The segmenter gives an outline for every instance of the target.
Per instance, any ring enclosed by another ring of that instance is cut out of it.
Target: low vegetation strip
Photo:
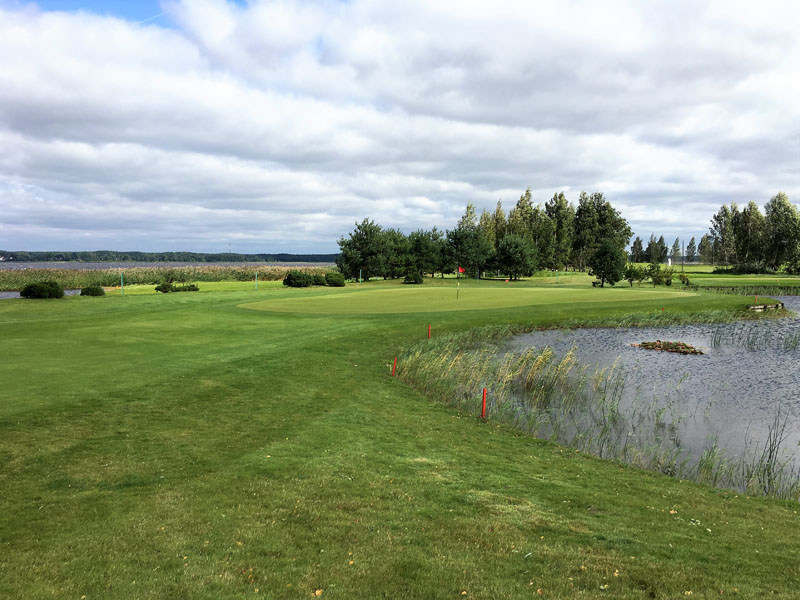
[[[318,274],[324,276],[330,269],[325,267],[263,266],[216,266],[204,265],[188,267],[146,267],[94,269],[0,269],[0,291],[18,291],[30,283],[45,280],[55,281],[64,289],[77,289],[93,285],[106,287],[119,286],[121,273],[124,278],[124,284],[133,284],[155,285],[165,282],[189,283],[194,282],[253,281],[257,276],[260,281],[281,281],[291,271],[301,271],[311,275]]]

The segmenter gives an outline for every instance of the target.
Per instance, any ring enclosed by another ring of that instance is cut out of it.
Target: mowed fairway
[[[677,299],[695,294],[675,290],[631,288],[622,287],[610,288],[600,295],[592,288],[499,287],[495,286],[482,288],[474,284],[457,290],[455,286],[431,288],[412,286],[358,290],[332,290],[328,293],[302,298],[283,298],[243,304],[243,308],[268,311],[328,314],[406,313],[469,310],[484,310],[513,307],[551,305],[569,303],[588,303],[633,302],[641,300]]]
[[[421,313],[438,294],[455,294],[455,281],[412,287],[380,282],[336,290],[270,288],[259,290],[34,301],[0,301],[0,383],[0,598],[104,599],[337,598],[637,598],[796,598],[800,583],[800,531],[796,502],[751,498],[605,462],[439,406],[389,375],[392,359],[405,346],[423,340],[432,321],[434,335],[502,322],[543,325],[587,319],[610,321],[625,315],[732,309],[748,301],[740,297],[645,289],[549,288],[486,282],[497,291],[467,305],[472,288],[461,286],[465,304],[429,315]],[[289,312],[243,308],[255,305]]]

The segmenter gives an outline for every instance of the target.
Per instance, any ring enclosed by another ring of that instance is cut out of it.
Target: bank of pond
[[[486,388],[488,418],[507,422],[534,436],[571,446],[586,452],[682,478],[692,479],[749,493],[798,499],[800,495],[800,462],[795,454],[800,442],[800,368],[800,318],[789,317],[663,327],[600,328],[535,331],[487,343],[474,336],[458,336],[413,348],[399,360],[398,374],[419,389],[466,412],[478,414],[482,388]],[[781,298],[790,311],[800,311],[800,297]],[[671,351],[646,352],[643,348],[665,349],[662,340],[680,340]]]

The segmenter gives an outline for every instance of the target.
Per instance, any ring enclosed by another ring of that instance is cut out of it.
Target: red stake
[[[397,363],[397,357],[395,357],[394,360],[394,362],[392,370],[392,377],[396,376],[395,375]]]
[[[662,307],[662,314],[664,311],[664,307]]]
[[[482,407],[481,418],[485,420],[486,418],[486,403],[487,389],[483,387],[483,394]]]
[[[431,337],[431,324],[429,324],[428,327],[428,339],[432,338]]]

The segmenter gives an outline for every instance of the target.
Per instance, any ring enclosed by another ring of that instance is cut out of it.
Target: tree
[[[497,241],[493,215],[484,209],[481,214],[479,219],[478,226],[484,237],[494,250],[496,247]]]
[[[502,202],[498,200],[493,216],[493,217],[495,248],[499,241],[507,234],[507,225],[505,213],[502,207]]]
[[[508,219],[508,229],[510,233],[514,233],[528,238],[532,241],[531,223],[533,214],[533,210],[532,198],[530,188],[528,188],[523,195],[521,195],[514,208],[509,212]]]
[[[639,236],[637,236],[634,241],[631,247],[631,255],[630,253],[631,262],[635,263],[639,263],[646,262],[645,253],[643,246],[643,242]]]
[[[521,276],[530,276],[536,269],[536,257],[535,252],[530,243],[525,237],[515,233],[507,234],[499,243],[497,251],[496,263],[500,271],[507,274],[510,279],[517,279]]]
[[[340,253],[336,260],[337,267],[344,276],[349,279],[357,279],[360,273],[364,280],[374,276],[383,276],[386,269],[385,248],[385,240],[382,228],[371,220],[365,218],[361,223],[357,223],[354,231],[350,233],[348,238],[340,238],[338,242]]]
[[[671,248],[670,255],[671,260],[672,258],[673,265],[679,261],[680,261],[681,253],[680,241],[679,238],[676,238]]]
[[[726,205],[722,205],[718,211],[712,218],[710,232],[716,262],[724,264],[732,264],[736,263],[736,248],[733,223],[738,214],[738,208],[735,203],[731,203],[730,208]]]
[[[402,277],[407,274],[413,263],[410,251],[410,244],[407,236],[397,229],[389,228],[382,231],[383,243],[383,252],[385,263],[385,267],[382,275],[384,279],[394,279]]]
[[[745,208],[733,216],[732,223],[734,235],[735,253],[738,264],[761,263],[763,259],[764,235],[766,223],[765,219],[756,203],[751,201]]]
[[[442,233],[435,227],[430,231],[426,231],[421,229],[413,232],[408,236],[410,247],[411,258],[414,270],[420,273],[430,273],[432,278],[435,272],[440,268],[442,259],[441,255],[442,249]]]
[[[616,240],[610,239],[603,239],[599,243],[597,248],[590,258],[589,265],[592,274],[601,281],[601,288],[607,282],[613,285],[622,279],[625,270],[626,260],[624,252],[620,248]]]
[[[575,209],[567,200],[563,192],[558,192],[545,205],[545,212],[552,222],[554,227],[553,266],[557,269],[563,269],[569,264],[573,244],[575,220]]]
[[[790,203],[787,194],[780,192],[765,205],[766,250],[765,255],[767,266],[773,269],[777,269],[784,263],[793,259],[797,253],[798,238],[800,237],[800,219],[796,207]]]
[[[472,275],[479,273],[491,261],[494,250],[478,226],[474,206],[468,202],[465,213],[455,229],[447,231],[448,256],[455,263],[455,267],[461,267],[465,269]]]
[[[661,262],[654,262],[649,264],[646,270],[647,277],[651,279],[654,287],[657,285],[662,284],[664,279]]]
[[[554,234],[555,227],[553,222],[541,205],[534,208],[531,217],[530,228],[533,246],[537,259],[538,264],[543,268],[551,269],[555,268],[554,253],[555,253]]]
[[[647,247],[645,251],[645,257],[647,262],[652,263],[650,264],[660,262],[660,248],[654,234],[651,233]]]
[[[711,236],[707,234],[702,236],[698,249],[700,260],[704,263],[709,264],[713,264],[713,246],[711,240]]]
[[[589,196],[581,191],[575,218],[575,236],[573,244],[573,263],[578,269],[583,270],[587,264],[588,259],[593,255],[601,240],[606,239],[612,240],[621,251],[628,245],[632,232],[629,225],[604,197],[602,193],[596,192]]]
[[[694,236],[692,237],[689,242],[686,248],[686,261],[690,263],[695,261],[697,254],[697,248]]]
[[[664,237],[660,236],[657,243],[658,251],[658,260],[662,263],[666,262],[668,254],[668,248],[665,241]]]

